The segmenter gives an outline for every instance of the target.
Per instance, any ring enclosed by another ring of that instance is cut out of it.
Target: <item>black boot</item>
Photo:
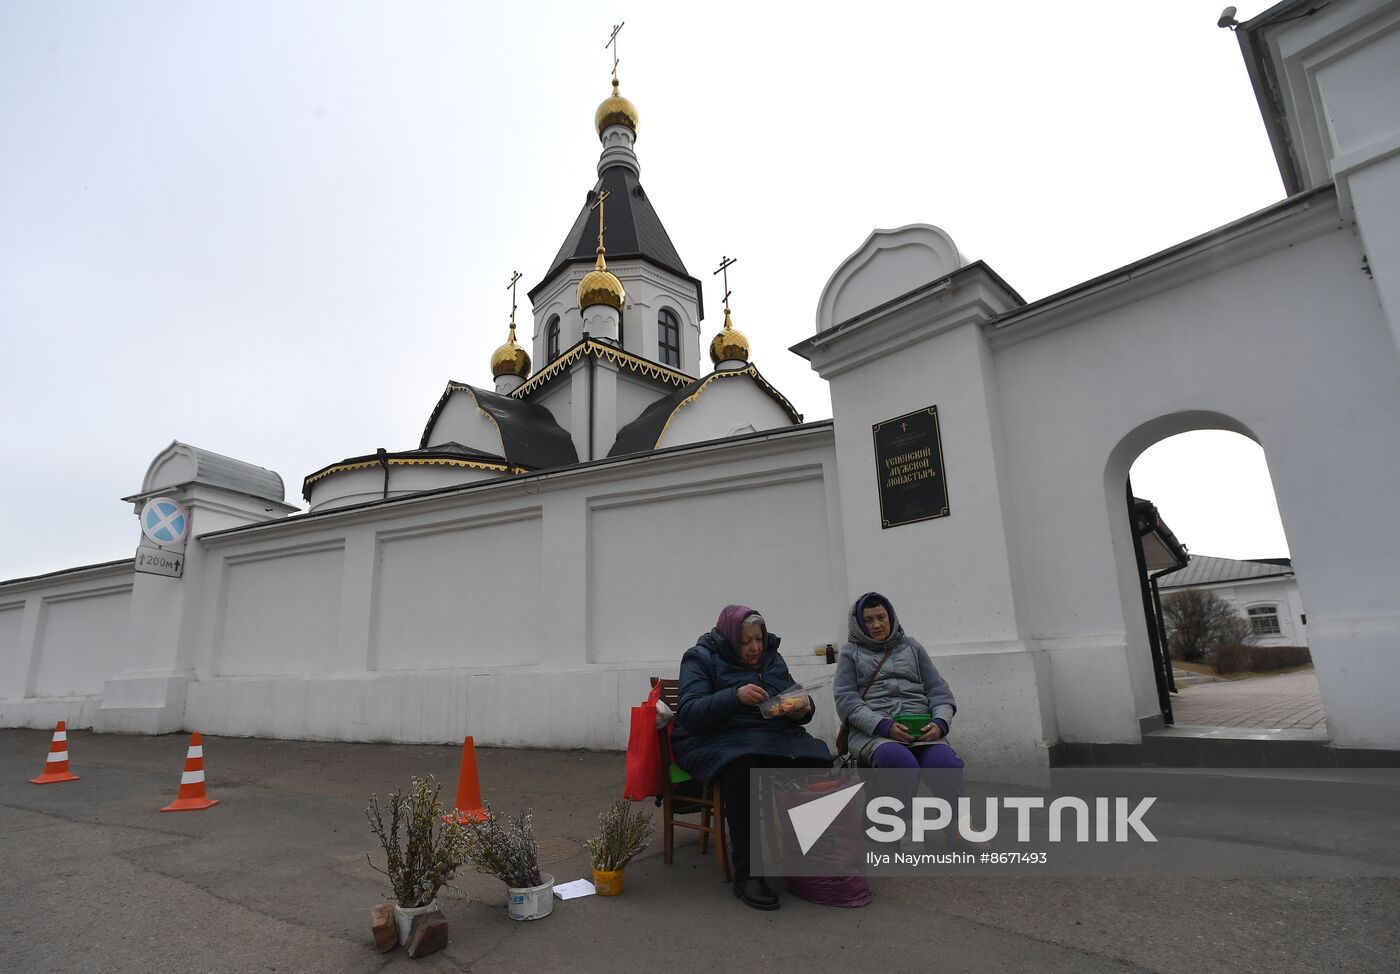
[[[778,897],[768,886],[762,878],[747,878],[741,879],[736,877],[733,887],[735,896],[743,900],[745,904],[756,909],[768,911],[777,910],[780,905]]]

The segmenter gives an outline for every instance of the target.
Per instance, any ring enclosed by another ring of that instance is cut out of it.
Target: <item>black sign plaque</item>
[[[949,511],[937,407],[931,406],[878,424],[872,426],[882,529],[947,516]]]

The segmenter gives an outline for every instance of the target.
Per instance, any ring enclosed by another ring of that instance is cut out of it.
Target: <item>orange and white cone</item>
[[[161,812],[189,811],[208,809],[219,801],[206,798],[202,739],[199,732],[193,732],[189,746],[177,798],[169,805],[160,809]]]
[[[59,720],[57,724],[51,743],[44,770],[39,776],[29,781],[35,784],[48,784],[79,780],[79,776],[72,774],[69,769],[66,727],[66,722]]]

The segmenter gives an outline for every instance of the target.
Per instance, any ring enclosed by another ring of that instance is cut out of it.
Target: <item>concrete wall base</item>
[[[185,728],[186,689],[190,681],[190,677],[173,675],[125,676],[106,681],[100,705],[94,717],[93,729],[102,733],[155,734],[171,733]]]

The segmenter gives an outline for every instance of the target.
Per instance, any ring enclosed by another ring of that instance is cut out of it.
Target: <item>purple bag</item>
[[[806,864],[818,863],[831,866],[831,875],[790,876],[785,879],[787,888],[792,894],[816,904],[845,908],[860,908],[868,905],[873,898],[868,883],[862,872],[864,857],[864,843],[859,802],[850,802],[803,859]],[[789,810],[821,797],[820,793],[803,790],[783,790],[776,793],[775,797],[780,819],[784,824],[784,842],[787,849],[798,849],[797,837],[791,828]]]

